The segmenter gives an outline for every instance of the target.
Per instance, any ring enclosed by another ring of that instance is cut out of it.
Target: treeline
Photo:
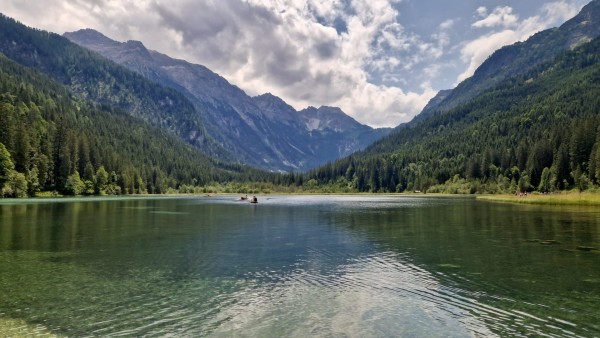
[[[574,188],[583,190],[600,184],[600,40],[596,39],[484,92],[468,102],[446,111],[433,111],[431,116],[406,128],[400,129],[363,151],[306,173],[274,174],[212,159],[179,139],[188,132],[202,130],[202,123],[187,101],[178,101],[178,94],[150,82],[74,45],[59,36],[36,30],[23,30],[19,23],[0,16],[0,47],[18,59],[18,64],[0,53],[0,195],[10,197],[32,196],[43,190],[64,194],[125,194],[179,192],[385,192],[422,191],[460,193],[534,191],[547,192]],[[202,144],[219,152],[201,133],[188,141],[196,146]],[[145,121],[132,115],[144,116]]]
[[[240,181],[261,181],[267,179],[270,174],[233,164],[225,164],[209,158],[165,131],[151,126],[139,119],[132,117],[120,110],[109,106],[91,107],[89,103],[72,95],[68,89],[40,72],[20,65],[0,54],[0,195],[7,197],[33,196],[40,191],[51,191],[62,194],[114,194],[163,193],[170,189],[178,189],[182,186],[200,186],[215,182]]]
[[[572,51],[565,52],[551,62],[547,62],[519,77],[503,82],[467,103],[450,110],[437,112],[431,117],[409,128],[400,129],[362,152],[310,172],[303,180],[313,184],[347,187],[363,192],[433,191],[438,192],[522,192],[536,190],[542,192],[577,188],[583,190],[600,183],[600,40],[596,39]]]

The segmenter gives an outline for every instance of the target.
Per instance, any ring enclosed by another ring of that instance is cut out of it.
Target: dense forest
[[[65,194],[118,194],[214,191],[236,192],[301,191],[336,192],[388,192],[419,191],[459,193],[534,191],[547,192],[574,188],[584,190],[600,183],[600,64],[600,38],[571,51],[567,52],[523,75],[503,82],[467,103],[437,114],[407,128],[402,128],[363,151],[306,173],[273,174],[211,159],[166,131],[153,126],[109,104],[91,104],[71,92],[69,88],[36,70],[22,66],[3,56],[0,60],[0,186],[2,196],[31,196],[42,190]]]
[[[187,100],[175,91],[160,86],[81,48],[69,52],[69,41],[54,34],[29,29],[19,36],[20,23],[1,17],[2,50],[10,53],[10,58],[0,53],[0,196],[12,197],[33,196],[41,192],[56,194],[126,194],[180,192],[303,192],[398,192],[411,191],[456,193],[543,192],[571,189],[585,190],[600,184],[600,39],[595,39],[493,86],[467,101],[446,110],[432,109],[426,117],[397,130],[363,151],[305,173],[270,173],[227,162],[227,155],[201,132],[185,138],[174,130],[203,131],[202,121]],[[59,45],[67,51],[60,54],[56,49]],[[209,155],[202,154],[198,148],[204,149]]]
[[[232,162],[236,159],[220,145],[207,135],[203,122],[202,115],[184,95],[175,90],[158,84],[93,52],[79,46],[56,34],[27,27],[13,19],[0,14],[0,52],[12,60],[26,67],[37,69],[68,88],[74,96],[97,108],[113,107],[145,121],[154,126],[168,131],[212,157]]]
[[[536,191],[545,192],[575,188],[583,190],[600,183],[600,40],[596,39],[572,51],[563,52],[551,62],[546,62],[519,76],[502,82],[466,103],[444,112],[439,112],[406,128],[401,128],[364,151],[312,171],[304,178],[307,183],[353,189],[363,192],[386,192],[421,191],[458,193]]]
[[[51,191],[62,194],[111,194],[164,193],[171,189],[184,190],[188,187],[207,185],[212,182],[249,181],[262,181],[267,173],[233,164],[228,164],[211,159],[169,133],[127,114],[121,110],[107,105],[97,106],[76,97],[64,86],[38,71],[18,64],[0,54],[0,195],[8,197],[32,196],[41,191]]]
[[[595,37],[600,36],[600,1],[592,1],[583,7],[580,13],[557,28],[548,29],[537,33],[533,35],[525,41],[505,46],[497,50],[482,63],[470,78],[466,79],[455,88],[447,93],[447,97],[442,100],[439,105],[426,107],[415,119],[420,121],[440,110],[448,110],[462,104],[466,103],[480,94],[507,79],[530,72],[543,63],[553,60],[557,54],[583,42],[588,42]]]

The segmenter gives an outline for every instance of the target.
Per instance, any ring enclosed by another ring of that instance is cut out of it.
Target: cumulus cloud
[[[496,50],[503,46],[525,40],[537,32],[557,25],[576,15],[580,7],[572,3],[567,2],[563,0],[546,4],[542,6],[537,15],[532,16],[519,21],[518,15],[514,14],[512,7],[497,7],[490,14],[485,7],[479,7],[475,12],[481,19],[473,23],[471,27],[478,28],[493,28],[490,32],[480,36],[472,40],[463,42],[460,54],[462,60],[468,64],[467,69],[457,77],[457,83],[458,83],[473,75],[475,71],[485,60],[490,55]]]
[[[441,23],[439,26],[442,31],[446,31],[450,29],[454,26],[455,22],[456,21],[452,19],[448,19]]]
[[[253,95],[269,92],[279,95],[298,109],[311,105],[336,105],[361,122],[376,126],[391,126],[407,121],[419,112],[434,93],[429,88],[414,92],[406,92],[401,89],[373,83],[371,71],[376,71],[390,79],[394,69],[410,69],[422,59],[424,54],[439,54],[439,44],[425,44],[409,33],[397,22],[399,12],[394,6],[397,0],[292,0],[284,2],[276,0],[230,0],[208,1],[179,0],[166,2],[158,0],[84,0],[70,1],[50,0],[45,5],[48,9],[47,15],[40,16],[33,1],[8,0],[8,7],[26,17],[28,5],[32,14],[29,23],[37,27],[53,27],[58,33],[90,27],[121,41],[131,39],[141,40],[150,48],[180,58],[205,65]],[[399,52],[413,50],[411,57],[400,57]],[[59,28],[49,20],[63,23]],[[48,20],[39,26],[39,20]]]
[[[487,9],[483,7],[478,8],[477,13],[486,17],[472,24],[473,27],[481,28],[482,27],[493,27],[498,26],[505,27],[511,27],[517,24],[518,20],[518,16],[513,13],[513,8],[507,6],[503,7],[499,7],[495,8],[491,14],[487,15]]]
[[[557,2],[547,3],[542,6],[542,14],[546,19],[546,21],[553,23],[560,23],[568,19],[577,15],[580,10],[580,6],[564,1],[559,1]]]
[[[463,61],[468,62],[468,68],[458,76],[458,83],[473,75],[475,71],[485,60],[491,54],[500,47],[519,41],[520,36],[518,32],[511,30],[502,30],[504,31],[497,32],[483,36],[474,40],[467,42],[461,50],[461,57]]]
[[[419,35],[409,26],[404,26],[399,8],[406,0],[172,0],[47,0],[42,7],[35,0],[4,0],[2,10],[9,15],[14,15],[29,25],[60,33],[90,27],[120,41],[140,40],[149,48],[179,58],[205,65],[252,95],[270,92],[278,95],[298,109],[311,105],[338,106],[359,121],[374,126],[394,126],[415,116],[435,93],[432,87],[433,77],[446,76],[449,83],[456,77],[458,67],[467,67],[457,80],[465,79],[497,48],[526,38],[533,33],[574,15],[579,8],[567,0],[558,1],[542,6],[537,15],[521,20],[512,7],[477,8],[471,27],[477,36],[460,44],[455,31],[461,18],[441,18],[426,35]],[[462,60],[463,65],[457,64],[457,59]],[[451,76],[443,74],[453,71]]]
[[[277,94],[299,109],[309,105],[336,105],[361,122],[376,126],[391,126],[406,121],[419,112],[433,94],[428,89],[415,93],[371,83],[369,69],[385,73],[397,67],[410,67],[416,60],[397,57],[393,52],[413,48],[416,38],[405,32],[397,20],[398,13],[389,0],[319,1],[315,0],[282,2],[274,0],[227,0],[216,2],[202,2],[182,0],[168,5],[153,3],[153,7],[160,18],[160,25],[171,31],[179,45],[175,47],[221,74],[253,95],[268,92]],[[432,48],[420,52],[429,54]]]
[[[486,7],[485,6],[481,6],[477,8],[476,12],[478,16],[483,17],[487,16],[488,11]]]

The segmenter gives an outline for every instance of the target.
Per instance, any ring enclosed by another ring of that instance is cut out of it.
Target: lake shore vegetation
[[[514,203],[523,204],[554,205],[568,205],[591,206],[600,206],[600,190],[582,192],[576,191],[569,191],[546,194],[534,193],[525,195],[515,194],[482,195],[478,195],[477,199],[489,201]]]

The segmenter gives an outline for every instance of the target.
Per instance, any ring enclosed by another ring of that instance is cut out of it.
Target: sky
[[[269,92],[280,97],[299,110],[309,106],[336,106],[360,122],[375,127],[391,127],[411,120],[439,90],[452,88],[473,74],[476,68],[494,51],[502,46],[525,40],[536,32],[558,26],[578,13],[588,0],[264,0],[44,0],[0,0],[0,12],[29,26],[61,34],[85,28],[92,28],[117,41],[140,40],[147,48],[190,62],[204,65],[253,96]]]

